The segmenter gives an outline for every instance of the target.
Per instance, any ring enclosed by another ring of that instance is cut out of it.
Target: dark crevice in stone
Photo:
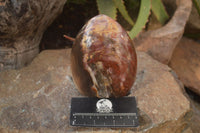
[[[72,46],[73,42],[72,42],[68,40],[63,37],[64,34],[75,38],[77,34],[82,27],[89,19],[98,14],[97,8],[96,5],[96,1],[88,1],[81,3],[83,4],[78,4],[74,2],[67,1],[67,2],[64,7],[63,11],[54,21],[48,28],[45,32],[43,36],[42,40],[40,44],[40,50],[51,49],[57,49],[68,48]]]
[[[194,102],[200,103],[200,96],[188,88],[185,88],[186,92],[192,100],[196,101]]]

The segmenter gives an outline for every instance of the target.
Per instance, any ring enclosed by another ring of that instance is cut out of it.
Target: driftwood
[[[177,8],[171,20],[164,26],[163,27],[156,30],[149,31],[142,33],[137,37],[133,40],[136,46],[136,49],[139,51],[143,51],[147,53],[153,57],[155,59],[167,65],[170,60],[175,47],[177,45],[183,34],[185,26],[190,14],[192,6],[192,1],[190,0],[176,0],[177,6]]]
[[[0,1],[0,9],[1,7],[0,14],[0,71],[8,69],[13,69],[20,68],[26,65],[31,62],[34,57],[39,53],[39,44],[43,34],[48,25],[50,25],[53,21],[58,15],[58,14],[62,12],[62,9],[66,1],[67,0],[56,0],[49,2],[50,1],[39,0],[31,1],[27,0],[19,1],[15,0],[9,1]]]

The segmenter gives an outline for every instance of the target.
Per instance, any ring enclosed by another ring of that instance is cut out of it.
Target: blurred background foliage
[[[103,14],[107,15],[116,20],[117,12],[118,10],[123,17],[129,24],[133,26],[129,33],[130,37],[133,38],[139,33],[140,33],[145,26],[152,11],[158,21],[163,25],[169,18],[169,17],[161,0],[141,0],[140,3],[139,12],[137,16],[137,21],[136,19],[135,25],[129,14],[124,4],[124,1],[122,0],[96,0],[97,2],[97,3],[99,14]],[[133,2],[132,4],[134,4]]]
[[[62,13],[45,32],[43,38],[41,42],[41,50],[46,49],[55,49],[62,48],[71,47],[72,43],[64,38],[63,39],[63,34],[65,34],[72,37],[76,37],[77,34],[83,25],[91,18],[99,14],[105,14],[109,16],[119,22],[125,30],[127,30],[131,38],[133,38],[141,32],[148,30],[153,30],[161,27],[167,23],[171,18],[173,14],[176,9],[176,0],[67,0],[64,8]],[[200,26],[200,22],[198,25],[198,21],[190,20],[189,24],[190,23],[196,23],[194,24],[190,24],[186,26],[186,31],[184,34],[185,36],[190,37],[194,39],[200,39],[200,28],[195,28]],[[191,13],[196,14],[200,13],[199,10],[200,0],[193,0],[193,5],[197,13]],[[196,18],[200,16],[194,16],[193,18],[197,20]],[[195,25],[195,27],[191,27],[191,25]]]

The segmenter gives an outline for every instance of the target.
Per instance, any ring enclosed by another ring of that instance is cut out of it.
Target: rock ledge
[[[188,129],[188,122],[191,117],[190,112],[190,104],[185,96],[181,87],[177,80],[173,75],[172,70],[168,67],[158,62],[143,52],[138,52],[138,69],[136,82],[132,89],[130,96],[136,96],[140,115],[140,127],[136,128],[89,128],[75,128],[69,126],[69,121],[70,101],[71,97],[81,96],[75,87],[72,80],[70,72],[70,63],[69,59],[70,55],[70,49],[66,50],[47,50],[39,54],[29,66],[18,70],[11,70],[0,73],[0,132],[5,133],[9,132],[14,133],[22,133],[31,132],[35,133],[44,132],[73,132],[80,133],[84,132],[111,133],[127,133],[132,132],[136,133],[147,132],[155,133],[159,132],[166,133],[181,133]]]

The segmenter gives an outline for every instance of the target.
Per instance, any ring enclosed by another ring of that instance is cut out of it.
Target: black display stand
[[[73,126],[94,127],[135,127],[139,126],[138,116],[137,109],[136,101],[135,97],[129,97],[115,98],[101,99],[97,98],[81,97],[76,97],[71,99],[71,104],[70,121],[70,125]]]

